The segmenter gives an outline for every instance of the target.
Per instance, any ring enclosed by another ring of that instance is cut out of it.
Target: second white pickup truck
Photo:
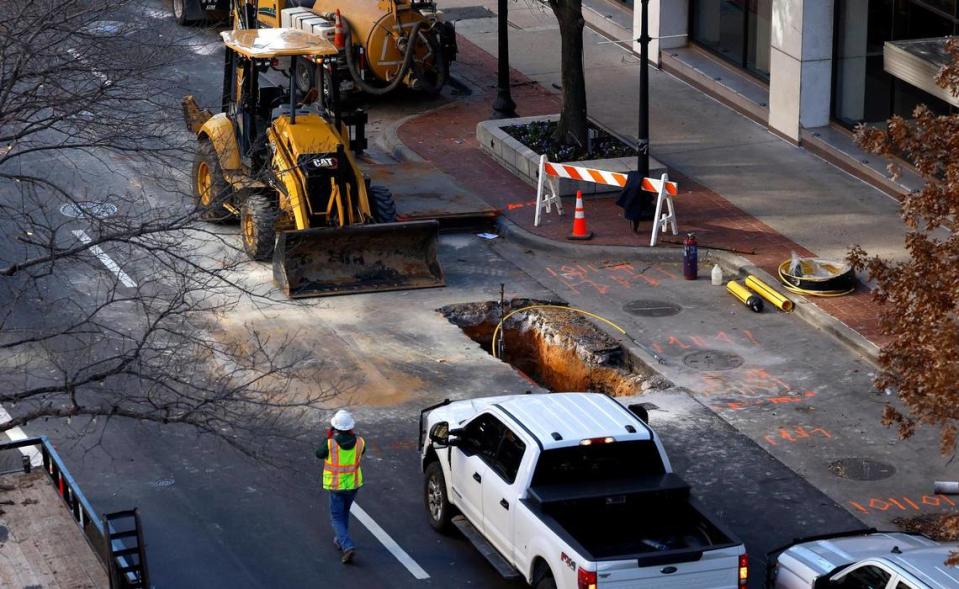
[[[959,549],[958,543],[940,543],[920,535],[895,532],[867,532],[817,537],[797,542],[779,554],[769,572],[769,589],[956,589],[959,585],[959,568],[944,564],[950,555]]]
[[[431,526],[443,532],[455,524],[507,578],[522,578],[537,589],[630,589],[745,589],[749,567],[743,544],[709,516],[690,497],[689,486],[673,473],[660,441],[644,420],[608,396],[590,393],[557,393],[502,396],[446,403],[422,411],[420,429],[425,502]]]

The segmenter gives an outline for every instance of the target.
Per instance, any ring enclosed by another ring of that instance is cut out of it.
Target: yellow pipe
[[[754,275],[748,275],[745,281],[745,285],[782,311],[789,313],[793,311],[794,307],[794,303],[779,293],[767,284]]]
[[[513,315],[525,311],[540,308],[546,308],[557,309],[576,312],[604,322],[617,330],[624,335],[626,334],[625,330],[616,324],[596,314],[574,307],[558,305],[540,304],[542,305],[531,305],[513,311],[504,316],[499,322],[494,330],[491,346],[491,352],[494,357],[498,358],[496,346],[497,337],[504,322]]]
[[[727,282],[727,290],[736,298],[753,311],[758,313],[762,311],[763,307],[763,300],[758,296],[747,289],[742,285],[734,281]]]

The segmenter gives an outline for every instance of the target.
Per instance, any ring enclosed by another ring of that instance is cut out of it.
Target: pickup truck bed
[[[690,497],[688,485],[674,473],[616,481],[608,481],[598,484],[553,485],[531,488],[525,504],[555,532],[595,561],[637,559],[641,566],[651,566],[664,562],[676,563],[698,560],[706,549],[724,546],[735,546],[739,543],[734,540],[697,507]]]
[[[0,587],[42,587],[46,589],[101,589],[109,586],[106,570],[72,517],[65,503],[59,496],[48,475],[39,469],[29,473],[15,473],[0,475]]]

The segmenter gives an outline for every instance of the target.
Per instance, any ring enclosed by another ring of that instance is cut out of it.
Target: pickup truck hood
[[[897,533],[877,533],[867,535],[820,540],[801,543],[789,548],[779,555],[778,560],[781,568],[787,568],[799,577],[812,576],[806,579],[811,584],[816,578],[829,573],[840,567],[868,558],[889,555],[894,547],[898,547],[902,552],[938,545],[933,541],[922,536]]]

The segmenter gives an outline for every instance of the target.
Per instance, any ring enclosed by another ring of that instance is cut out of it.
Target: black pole
[[[515,104],[510,95],[510,75],[508,40],[508,0],[498,0],[498,63],[497,94],[492,106],[494,118],[508,118],[516,116]]]
[[[648,52],[650,39],[648,29],[648,0],[641,0],[641,31],[639,40],[641,48],[640,75],[639,102],[638,153],[638,170],[642,177],[647,177],[649,173],[649,104],[648,71]]]

